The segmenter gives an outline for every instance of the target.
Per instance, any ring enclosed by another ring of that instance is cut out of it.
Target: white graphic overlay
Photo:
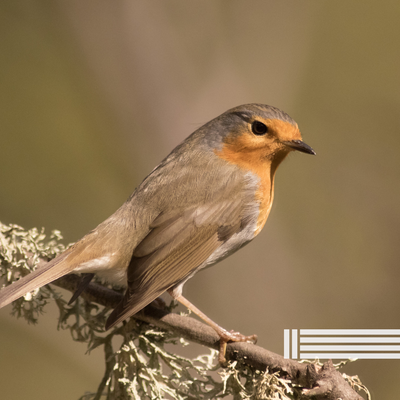
[[[284,329],[284,357],[295,359],[352,359],[356,358],[361,359],[400,359],[400,329],[297,329]]]

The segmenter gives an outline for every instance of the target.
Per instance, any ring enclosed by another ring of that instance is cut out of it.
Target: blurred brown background
[[[254,242],[216,267],[197,275],[186,286],[187,297],[224,327],[259,336],[259,345],[283,354],[283,328],[400,328],[399,316],[400,152],[400,5],[398,1],[257,0],[229,0],[51,1],[4,0],[0,4],[0,180],[1,184],[0,221],[63,231],[66,242],[74,242],[116,210],[149,171],[194,129],[231,107],[252,101],[275,105],[289,113],[299,124],[306,142],[317,151],[317,158],[295,153],[281,166],[277,176],[275,203],[265,230]],[[9,307],[0,311],[0,390],[4,399],[74,399],[96,387],[103,373],[103,356],[101,350],[85,356],[85,346],[70,342],[69,333],[56,331],[56,314],[53,306],[35,328],[9,316]],[[360,360],[345,369],[348,374],[358,374],[377,399],[397,398],[400,360],[378,361]]]

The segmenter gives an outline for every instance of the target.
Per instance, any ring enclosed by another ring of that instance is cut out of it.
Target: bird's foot
[[[247,336],[233,330],[229,331],[222,329],[217,332],[220,337],[219,361],[222,366],[226,366],[226,358],[225,358],[227,343],[230,342],[249,342],[255,344],[257,343],[257,335],[253,335]]]
[[[219,361],[222,366],[226,365],[226,360],[225,356],[227,343],[230,342],[252,342],[255,344],[257,341],[257,335],[246,336],[234,331],[228,331],[217,324],[208,317],[201,311],[191,303],[187,299],[182,296],[180,292],[174,293],[174,291],[170,289],[169,292],[174,299],[178,301],[189,309],[193,312],[214,329],[220,338],[220,344]]]

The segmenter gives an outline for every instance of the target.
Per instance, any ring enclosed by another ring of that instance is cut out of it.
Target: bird
[[[69,273],[82,274],[83,278],[71,300],[75,300],[85,289],[95,273],[101,280],[127,288],[123,298],[107,319],[105,330],[110,329],[138,312],[165,292],[199,316],[216,331],[220,339],[220,361],[223,362],[227,343],[233,341],[257,341],[257,335],[247,336],[222,328],[186,299],[182,294],[183,285],[199,271],[224,259],[251,241],[259,234],[267,220],[273,203],[275,175],[278,166],[290,152],[295,151],[316,155],[315,151],[303,141],[297,123],[286,113],[275,107],[263,104],[252,103],[238,106],[227,111],[200,127],[175,148],[142,182],[117,211],[57,257],[0,291],[0,309],[22,296]]]

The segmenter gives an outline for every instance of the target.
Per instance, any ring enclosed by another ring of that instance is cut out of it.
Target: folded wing
[[[148,234],[135,249],[128,270],[128,289],[123,300],[111,314],[106,325],[107,329],[135,314],[167,290],[188,278],[224,243],[243,228],[242,217],[242,204],[240,199],[219,201],[199,207],[194,207],[181,212],[175,210],[158,216],[150,226],[151,230]]]

